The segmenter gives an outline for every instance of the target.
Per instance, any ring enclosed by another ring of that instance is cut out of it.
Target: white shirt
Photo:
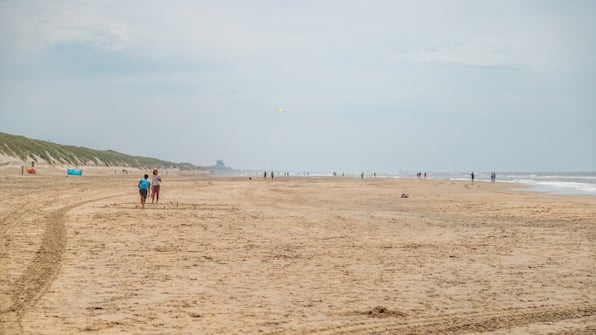
[[[152,178],[152,185],[156,186],[160,185],[160,181],[161,177],[158,175],[153,175]]]

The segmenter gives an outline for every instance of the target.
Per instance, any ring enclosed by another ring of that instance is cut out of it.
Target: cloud
[[[92,3],[79,2],[75,3],[61,2],[52,2],[8,1],[0,4],[0,62],[0,67],[5,71],[14,71],[18,68],[28,69],[45,64],[50,64],[49,60],[56,55],[56,50],[65,50],[69,46],[79,45],[81,49],[86,48],[92,48],[104,53],[121,51],[127,48],[130,44],[131,37],[129,25],[114,19],[106,9],[93,8]]]
[[[534,58],[530,59],[519,53],[515,53],[506,47],[497,47],[489,48],[476,45],[464,45],[453,47],[440,49],[422,50],[410,50],[412,51],[403,50],[396,53],[395,60],[408,62],[419,63],[449,64],[486,67],[521,67],[543,65],[548,64],[547,60]]]
[[[387,148],[382,143],[397,143],[424,133],[431,150],[437,134],[445,133],[445,147],[459,148],[485,133],[497,135],[510,128],[504,120],[536,120],[547,113],[551,120],[592,120],[596,42],[592,36],[595,26],[591,2],[434,0],[307,1],[163,1],[68,0],[44,1],[22,0],[0,1],[0,110],[15,110],[20,118],[0,114],[2,126],[32,130],[24,135],[36,136],[33,129],[47,133],[67,134],[56,117],[55,127],[47,127],[49,115],[69,115],[83,111],[92,115],[93,126],[66,141],[78,144],[105,146],[102,129],[113,129],[106,117],[121,116],[126,120],[145,120],[164,115],[160,143],[175,149],[160,152],[184,157],[189,151],[210,158],[243,159],[243,165],[260,166],[245,153],[265,149],[258,137],[279,127],[271,115],[279,106],[287,108],[286,119],[296,118],[283,132],[290,135],[280,152],[312,152],[320,162],[329,150],[345,148],[346,165],[351,158],[349,148]],[[126,149],[145,150],[146,143],[138,143],[128,128],[136,122],[124,122],[117,143],[126,143]],[[518,134],[511,134],[511,145],[523,145],[526,128],[518,127]],[[587,144],[594,134],[584,121],[579,133]],[[527,132],[540,140],[552,136],[534,132],[528,125]],[[304,144],[304,132],[296,129],[308,129],[309,143]],[[322,150],[319,143],[339,145]],[[182,145],[176,141],[182,136],[187,138]],[[354,166],[360,166],[362,159],[354,159]],[[564,134],[561,143],[571,143]],[[410,149],[399,146],[396,151]]]

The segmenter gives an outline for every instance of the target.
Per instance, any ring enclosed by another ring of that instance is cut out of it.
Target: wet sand
[[[22,176],[0,171],[3,198],[0,204],[0,334],[439,334],[596,334],[596,197],[552,195],[514,190],[515,185],[451,181],[337,178],[220,178],[205,176],[164,176],[161,201],[141,210],[136,187],[141,171],[126,176],[108,171],[80,177],[49,175]],[[406,191],[411,198],[399,198]]]

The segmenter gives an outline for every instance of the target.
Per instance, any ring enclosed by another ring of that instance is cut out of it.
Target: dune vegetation
[[[187,163],[176,163],[149,157],[134,156],[121,153],[111,150],[96,150],[84,147],[63,145],[46,141],[28,138],[23,136],[7,134],[0,132],[0,153],[26,161],[33,161],[38,162],[42,160],[52,165],[59,164],[64,164],[80,166],[123,166],[143,168],[150,167],[164,167],[186,169],[200,169],[200,167]]]

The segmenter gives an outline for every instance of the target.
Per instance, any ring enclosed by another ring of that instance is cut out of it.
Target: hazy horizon
[[[490,173],[494,172],[498,172],[500,178],[505,174],[534,174],[544,175],[555,174],[556,176],[583,177],[594,178],[596,174],[596,170],[554,170],[548,171],[530,170],[526,171],[520,170],[516,171],[512,170],[477,170],[473,171],[467,170],[407,170],[403,169],[393,170],[344,170],[340,169],[330,170],[317,170],[309,169],[303,170],[281,169],[253,169],[230,166],[225,163],[225,167],[235,170],[240,173],[251,172],[261,176],[264,171],[270,176],[269,172],[273,171],[277,174],[290,173],[293,177],[298,173],[299,176],[307,176],[331,175],[335,172],[340,177],[343,173],[345,176],[358,177],[364,172],[366,177],[371,177],[373,173],[381,177],[393,176],[398,177],[415,177],[417,173],[427,173],[429,178],[444,179],[448,177],[457,178],[461,178],[467,180],[472,172],[481,178],[488,178]],[[46,139],[26,137],[31,139],[51,142],[60,145],[71,146],[67,143],[59,143]],[[216,166],[217,160],[210,164],[196,166],[207,168]],[[112,149],[101,149],[89,147],[87,149],[98,150],[114,150]],[[186,161],[169,161],[173,163],[190,163]],[[134,155],[126,152],[119,152],[122,154]],[[25,136],[20,134],[10,134],[8,135]],[[163,160],[159,157],[149,157]]]
[[[236,169],[295,171],[596,171],[596,38],[596,3],[587,1],[369,1],[304,1],[295,3],[264,1],[247,3],[236,1],[127,2],[127,7],[116,1],[95,2],[67,1],[47,2],[0,0],[0,131],[59,143],[208,166],[219,160]]]

